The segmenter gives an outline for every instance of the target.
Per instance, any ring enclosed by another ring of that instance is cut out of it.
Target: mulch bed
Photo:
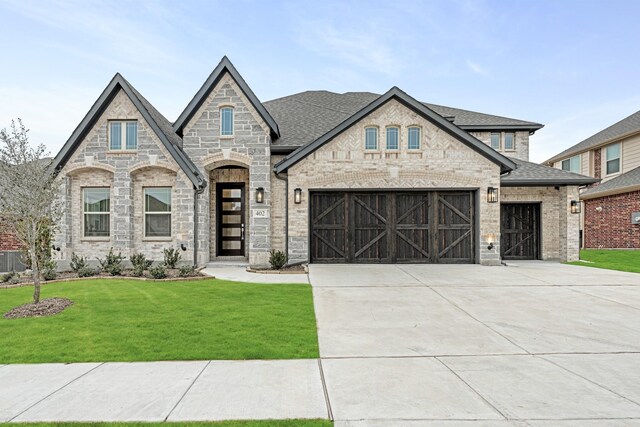
[[[65,298],[59,298],[55,297],[42,300],[37,304],[31,303],[26,304],[16,307],[4,314],[4,318],[11,319],[34,317],[41,317],[54,315],[59,313],[74,303],[70,300]]]
[[[274,270],[269,268],[247,268],[247,271],[255,273],[270,274],[306,274],[305,266],[301,264],[297,264],[295,265],[288,265],[278,270]]]

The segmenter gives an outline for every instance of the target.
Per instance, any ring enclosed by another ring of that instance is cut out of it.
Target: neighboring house
[[[583,248],[617,248],[640,249],[640,110],[626,118],[599,132],[548,160],[547,165],[600,179],[601,183],[590,187],[581,192],[580,197],[584,203],[583,218]]]
[[[10,229],[8,224],[0,218],[0,273],[12,271],[24,271],[25,267],[21,260],[22,256],[21,246],[12,230]]]
[[[73,251],[89,257],[102,256],[111,247],[127,256],[137,251],[159,260],[165,247],[183,247],[184,258],[200,264],[236,256],[254,265],[267,265],[271,249],[287,252],[290,262],[346,262],[353,263],[406,262],[499,264],[502,259],[578,259],[578,215],[571,214],[571,206],[578,201],[578,186],[596,182],[592,178],[527,162],[530,137],[541,124],[419,102],[396,87],[381,95],[370,93],[309,91],[262,103],[225,56],[175,122],[169,122],[119,74],[115,76],[55,158],[67,207],[56,241],[60,260],[68,260]]]

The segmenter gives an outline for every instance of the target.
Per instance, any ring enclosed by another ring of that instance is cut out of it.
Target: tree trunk
[[[36,247],[35,241],[31,246],[31,258],[32,276],[34,284],[33,303],[35,304],[39,303],[40,299],[40,271],[38,263]]]

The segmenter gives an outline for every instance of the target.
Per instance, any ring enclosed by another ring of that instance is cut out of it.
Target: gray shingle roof
[[[591,198],[626,192],[625,189],[630,191],[634,188],[640,188],[640,167],[631,170],[605,182],[597,186],[592,187],[581,193],[581,198]]]
[[[501,186],[539,186],[562,185],[585,185],[594,183],[600,181],[597,179],[547,166],[545,166],[514,158],[510,158],[518,165],[516,169],[501,177]]]
[[[347,92],[342,94],[326,91],[308,91],[265,102],[264,105],[277,122],[280,130],[281,137],[273,143],[277,146],[285,146],[298,147],[309,143],[317,139],[378,98],[379,94],[367,92]],[[505,129],[514,128],[530,130],[540,129],[543,125],[531,122],[427,103],[422,103],[443,117],[454,117],[453,123],[466,130],[483,129]]]
[[[633,132],[640,131],[640,111],[638,111],[597,133],[547,160],[545,163],[550,163],[596,147],[611,140]]]

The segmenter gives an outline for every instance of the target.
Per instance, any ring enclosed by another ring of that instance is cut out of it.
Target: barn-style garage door
[[[473,193],[469,191],[448,192],[431,191],[427,192],[312,192],[310,210],[311,262],[372,263],[470,263],[475,260],[474,204]]]
[[[539,249],[540,235],[539,230],[540,216],[540,205],[536,203],[532,204],[501,204],[501,259],[514,260],[539,259]]]

